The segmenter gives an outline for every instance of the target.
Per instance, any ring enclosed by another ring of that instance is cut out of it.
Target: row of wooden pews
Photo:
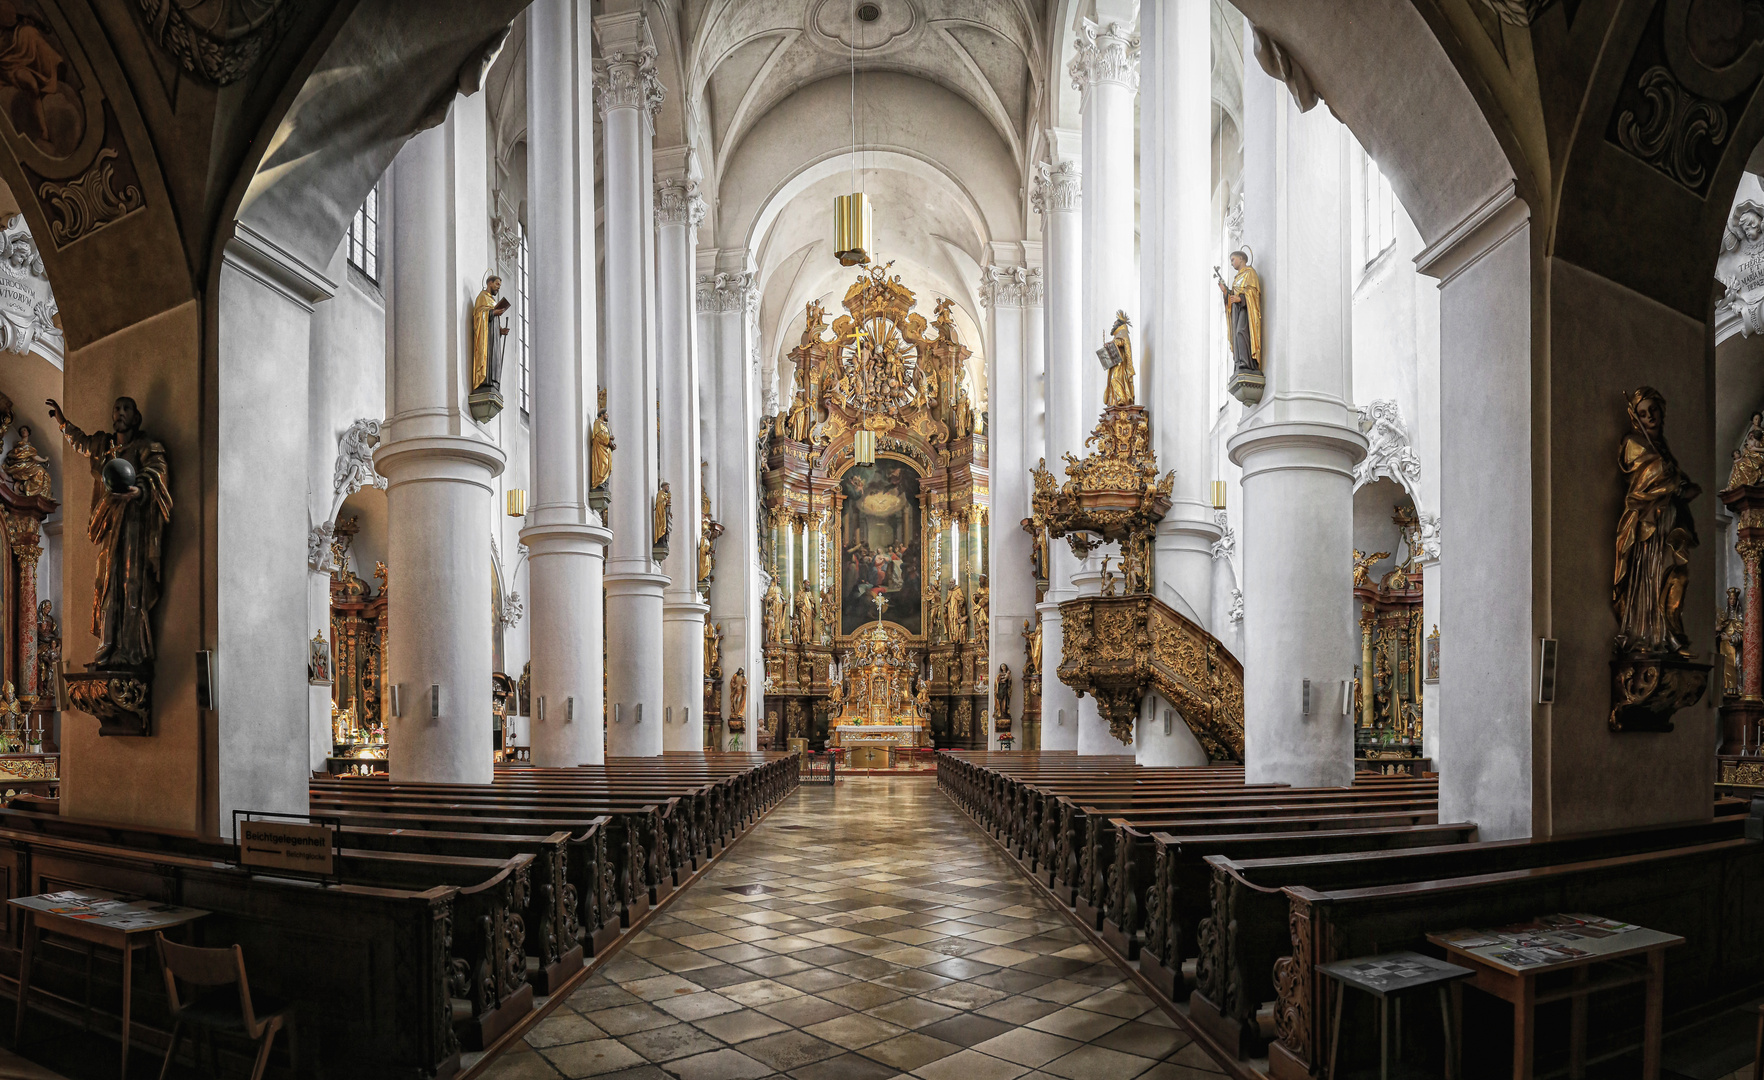
[[[1589,911],[1680,934],[1688,943],[1668,956],[1667,1009],[1686,1013],[1764,982],[1764,860],[1757,839],[1747,840],[1749,805],[1717,798],[1710,820],[1550,839],[1477,842],[1475,823],[1440,821],[1434,780],[1360,775],[1349,789],[1301,789],[1243,783],[1242,770],[1137,768],[1129,758],[1079,758],[1070,754],[940,753],[939,784],[1223,1054],[1283,1080],[1321,1075],[1326,996],[1319,968],[1327,962],[1407,948],[1426,952],[1425,933],[1477,925],[1507,924],[1554,911]],[[1345,1017],[1344,1062],[1376,1057],[1371,1010]],[[1620,1051],[1635,1032],[1618,1025],[1604,1037]],[[1753,820],[1753,836],[1764,835],[1764,820]]]
[[[0,870],[12,896],[80,885],[210,910],[200,927],[204,944],[243,944],[255,988],[296,1002],[302,1055],[335,1074],[439,1079],[457,1072],[463,1051],[486,1049],[533,1012],[536,996],[556,993],[581,974],[586,959],[603,955],[658,903],[740,835],[797,785],[797,761],[781,753],[673,754],[568,770],[499,766],[491,785],[405,784],[378,777],[313,777],[310,813],[339,822],[336,876],[326,883],[248,872],[235,865],[235,846],[212,837],[63,818],[40,809],[0,811]],[[77,1001],[80,983],[51,969],[48,990]],[[19,927],[9,923],[8,943],[15,959]]]

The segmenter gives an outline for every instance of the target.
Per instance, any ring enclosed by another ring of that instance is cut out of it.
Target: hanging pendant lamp
[[[842,266],[869,264],[872,245],[872,224],[870,203],[863,192],[835,197],[835,254]]]
[[[871,207],[863,188],[858,182],[858,162],[859,145],[856,115],[856,93],[857,71],[855,59],[859,19],[870,23],[880,16],[875,4],[864,4],[853,14],[850,61],[851,75],[851,152],[854,165],[852,173],[854,193],[835,197],[835,255],[842,266],[867,265],[871,260],[873,241]]]
[[[855,460],[858,465],[873,465],[876,461],[876,435],[874,431],[869,429],[861,429],[853,432],[853,451]]]

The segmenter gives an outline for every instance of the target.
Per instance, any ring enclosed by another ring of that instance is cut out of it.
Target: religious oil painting
[[[845,497],[841,535],[842,553],[841,633],[850,634],[877,617],[877,596],[885,601],[882,617],[916,635],[921,633],[922,550],[918,474],[909,464],[885,458],[872,465],[855,466],[844,474],[842,488]]]

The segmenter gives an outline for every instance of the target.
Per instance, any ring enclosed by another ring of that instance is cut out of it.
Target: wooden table
[[[1681,936],[1637,927],[1605,936],[1584,936],[1584,930],[1562,943],[1582,954],[1533,964],[1518,964],[1499,957],[1513,948],[1507,943],[1466,947],[1467,943],[1500,933],[1511,933],[1512,929],[1428,934],[1429,941],[1445,949],[1450,960],[1476,971],[1467,984],[1514,1005],[1513,1080],[1532,1080],[1534,1073],[1535,1010],[1538,1005],[1566,999],[1571,1003],[1569,1076],[1574,1080],[1584,1078],[1587,998],[1593,993],[1643,982],[1646,986],[1642,1063],[1642,1080],[1659,1080],[1665,949],[1685,943]],[[1571,977],[1568,986],[1538,991],[1538,975],[1566,973]],[[1453,1012],[1461,1011],[1461,983],[1452,985]],[[1559,930],[1539,929],[1535,936],[1541,940],[1559,940]],[[1592,978],[1593,966],[1615,964],[1615,968]],[[1641,965],[1620,963],[1638,957],[1644,959]]]
[[[1387,1080],[1392,1053],[1389,1008],[1393,1001],[1396,1007],[1395,1056],[1401,1059],[1402,997],[1432,988],[1438,994],[1445,1039],[1445,1080],[1455,1080],[1457,1073],[1456,1055],[1458,1012],[1448,1005],[1447,988],[1455,990],[1459,981],[1473,976],[1473,969],[1405,951],[1345,960],[1321,966],[1318,971],[1335,985],[1326,1080],[1334,1080],[1341,1039],[1340,1031],[1346,993],[1350,987],[1372,995],[1379,1003],[1380,1080]]]
[[[25,920],[15,1023],[15,1046],[21,1046],[37,938],[45,931],[120,951],[122,960],[121,1047],[121,1076],[126,1080],[130,1042],[133,953],[149,945],[153,934],[176,927],[186,926],[207,915],[206,911],[147,901],[128,901],[116,895],[93,890],[71,890],[7,900],[22,912]],[[90,973],[88,961],[88,999]]]

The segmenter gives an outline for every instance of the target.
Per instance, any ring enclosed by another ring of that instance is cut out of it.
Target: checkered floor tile
[[[494,1062],[486,1075],[496,1080],[602,1077],[624,1080],[740,1080],[786,1076],[802,1080],[1011,1080],[1050,1077],[1078,1080],[1216,1080],[1219,1068],[1072,927],[934,786],[924,779],[865,777],[795,792],[526,1037],[527,1046]]]

